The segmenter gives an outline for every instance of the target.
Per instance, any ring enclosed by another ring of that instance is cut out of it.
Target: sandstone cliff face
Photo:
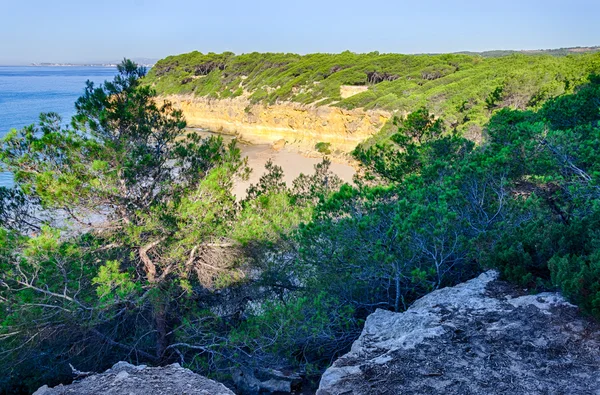
[[[495,272],[488,272],[473,280],[455,287],[438,290],[417,301],[404,314],[380,310],[369,316],[359,339],[354,343],[350,352],[339,359],[326,371],[321,380],[317,395],[384,394],[596,394],[600,393],[600,338],[599,325],[580,316],[576,307],[568,303],[557,293],[520,296],[517,290],[505,283],[497,281]]]
[[[189,126],[209,129],[213,131],[238,135],[242,140],[257,144],[274,142],[284,139],[289,144],[304,148],[313,149],[316,142],[330,142],[333,150],[349,152],[359,143],[379,131],[391,116],[389,112],[381,111],[347,110],[326,106],[308,106],[295,103],[283,103],[267,106],[251,104],[247,98],[241,97],[220,100],[192,96],[172,95],[165,98],[173,103],[175,107],[182,110]]]
[[[135,366],[125,362],[119,362],[104,373],[91,375],[70,385],[51,388],[44,386],[37,390],[33,395],[65,395],[70,394],[75,395],[172,395],[176,394],[199,395],[236,395],[222,384],[196,374],[189,370],[181,367],[176,363],[165,367],[151,368],[144,366]]]

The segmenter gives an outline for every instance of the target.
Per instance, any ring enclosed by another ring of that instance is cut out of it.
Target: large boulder
[[[349,353],[340,358],[322,376],[317,395],[386,394],[600,394],[600,328],[597,323],[580,315],[576,307],[568,303],[558,293],[543,293],[536,295],[527,295],[506,283],[497,280],[497,272],[490,271],[464,284],[435,291],[417,301],[404,314],[378,310],[367,318],[363,332]]]
[[[222,384],[198,375],[187,369],[183,368],[178,364],[174,364],[164,367],[153,368],[144,366],[135,366],[125,362],[119,362],[104,373],[91,375],[81,380],[65,386],[61,385],[51,388],[44,386],[37,390],[33,395],[185,395],[236,395]]]

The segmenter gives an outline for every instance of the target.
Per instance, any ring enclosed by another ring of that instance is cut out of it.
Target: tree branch
[[[156,283],[156,266],[152,260],[148,257],[148,251],[155,247],[167,238],[163,237],[159,239],[144,246],[140,247],[139,252],[140,257],[144,265],[147,277],[150,283]]]
[[[104,341],[110,345],[116,347],[123,349],[127,351],[133,352],[155,363],[159,361],[159,358],[145,351],[139,350],[134,347],[123,344],[115,341],[100,332],[96,329],[92,329],[90,332]]]

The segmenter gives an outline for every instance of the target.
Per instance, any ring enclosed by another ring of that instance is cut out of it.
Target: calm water
[[[83,94],[86,80],[90,80],[97,84],[111,79],[116,73],[116,68],[76,67],[8,67],[0,66],[0,138],[13,128],[20,128],[37,122],[40,112],[56,112],[68,121],[75,112],[74,103],[78,97]],[[13,182],[9,173],[0,173],[0,186],[9,185]]]

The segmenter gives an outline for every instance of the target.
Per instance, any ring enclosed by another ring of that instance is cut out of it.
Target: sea
[[[0,138],[12,129],[18,129],[38,122],[40,113],[49,112],[55,112],[62,116],[64,121],[68,122],[75,113],[74,103],[84,92],[86,81],[90,80],[96,84],[112,79],[117,72],[117,68],[107,67],[74,67],[0,66]],[[6,172],[0,172],[0,186],[12,186],[12,175]]]

